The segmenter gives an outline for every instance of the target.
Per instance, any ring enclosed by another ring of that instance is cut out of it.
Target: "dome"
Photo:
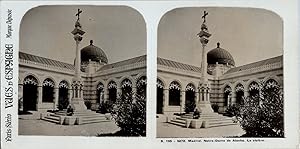
[[[102,49],[98,47],[93,45],[93,40],[91,40],[90,43],[90,45],[85,47],[81,50],[81,61],[82,63],[91,61],[103,63],[107,64],[108,62],[107,56],[106,55]]]
[[[216,64],[218,61],[218,64],[227,64],[228,62],[228,65],[235,66],[235,64],[234,60],[232,56],[229,52],[224,49],[220,48],[220,43],[217,43],[217,48],[216,48],[212,50],[207,53],[207,60],[208,64]]]

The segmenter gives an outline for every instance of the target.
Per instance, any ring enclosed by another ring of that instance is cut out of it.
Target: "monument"
[[[78,47],[80,42],[82,39],[82,35],[85,33],[82,29],[80,22],[80,13],[82,13],[82,10],[78,9],[76,16],[77,16],[77,20],[75,23],[75,27],[73,31],[71,32],[74,36],[74,39],[76,43],[76,49],[75,68],[75,74],[73,79],[72,80],[72,98],[70,103],[74,108],[74,110],[78,111],[82,111],[87,110],[87,108],[84,103],[83,96],[83,85],[81,77],[81,69],[80,71],[81,64],[80,55],[81,53]]]
[[[202,45],[202,49],[201,66],[201,78],[199,88],[200,97],[199,101],[196,101],[196,107],[199,109],[201,109],[202,113],[213,113],[213,111],[211,107],[209,93],[210,95],[210,85],[207,76],[207,51],[205,47],[209,41],[209,39],[208,39],[211,35],[208,31],[208,29],[206,23],[206,17],[208,14],[208,12],[204,11],[204,15],[202,16],[203,20],[203,22],[201,26],[201,31],[197,34],[200,39],[200,41]]]

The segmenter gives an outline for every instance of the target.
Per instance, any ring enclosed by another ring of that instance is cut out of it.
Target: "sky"
[[[77,20],[76,14],[79,7],[83,11],[80,15],[80,22],[85,33],[79,46],[80,50],[84,47],[89,45],[89,41],[93,40],[94,45],[100,47],[106,54],[109,63],[113,63],[146,54],[146,25],[142,16],[135,10],[131,8],[123,6],[41,6],[29,10],[24,16],[21,23],[20,32],[20,51],[60,61],[72,64],[75,58],[75,41],[71,32],[74,28],[75,21]]]
[[[220,7],[208,8],[195,8],[180,8],[174,9],[165,14],[161,19],[158,28],[158,56],[164,58],[180,62],[197,66],[200,66],[201,62],[201,44],[196,34],[199,33],[202,22],[202,17],[204,9],[209,13],[206,18],[206,22],[209,32],[212,34],[206,47],[208,51],[217,47],[217,42],[220,42],[220,47],[230,52],[234,59],[237,67],[238,66],[281,55],[283,54],[283,23],[280,17],[276,14],[270,11],[262,9],[246,8],[224,8]]]

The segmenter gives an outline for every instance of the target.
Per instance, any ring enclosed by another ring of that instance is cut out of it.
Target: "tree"
[[[145,136],[146,134],[146,101],[145,96],[134,93],[131,92],[124,95],[120,96],[119,97],[114,105],[111,113],[113,118],[114,119],[116,124],[121,128],[121,134],[128,136]]]
[[[241,126],[246,132],[245,137],[284,137],[283,106],[283,94],[280,90],[279,85],[261,84],[260,91],[259,95],[246,97],[244,99],[244,104],[240,106],[240,112],[238,118],[240,122]]]

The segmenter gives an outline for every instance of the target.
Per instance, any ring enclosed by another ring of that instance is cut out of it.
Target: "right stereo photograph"
[[[157,88],[156,110],[157,138],[194,138],[253,137],[259,137],[263,138],[274,137],[284,138],[284,126],[283,59],[283,20],[275,13],[266,9],[246,8],[214,7],[186,7],[171,10],[164,14],[160,21],[158,28]]]

